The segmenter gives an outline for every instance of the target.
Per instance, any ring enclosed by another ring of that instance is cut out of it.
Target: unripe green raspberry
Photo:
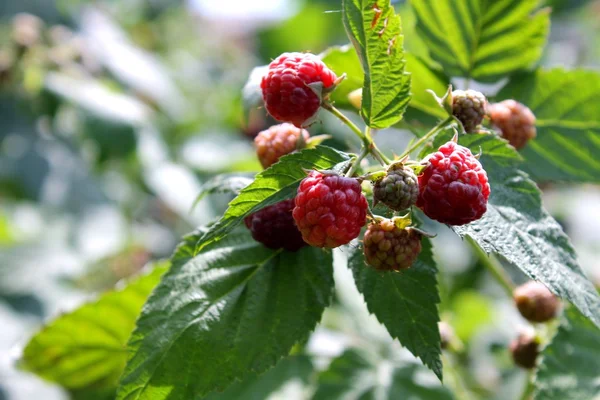
[[[419,191],[418,181],[417,177],[411,168],[405,167],[401,164],[396,164],[388,169],[386,176],[374,184],[373,193],[376,202],[381,202],[393,210],[398,211],[407,209],[416,203],[418,197]]]
[[[398,228],[392,220],[385,219],[369,225],[364,237],[364,252],[367,263],[376,269],[382,271],[392,270],[397,271],[407,269],[412,265],[417,258],[421,250],[421,242],[422,234],[418,231],[409,227],[404,229]]]
[[[473,90],[456,90],[452,92],[452,112],[455,117],[460,120],[464,128],[467,133],[477,133],[477,127],[481,124],[486,113],[487,101],[486,97],[480,92]]]

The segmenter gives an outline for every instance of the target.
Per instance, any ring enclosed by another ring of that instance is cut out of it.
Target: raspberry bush
[[[567,399],[577,388],[557,387],[556,380],[571,382],[560,364],[575,366],[579,356],[600,372],[600,362],[581,348],[567,350],[574,339],[591,348],[600,341],[600,296],[579,265],[571,243],[558,222],[544,208],[536,181],[596,182],[596,161],[585,171],[578,163],[591,156],[582,150],[573,165],[549,158],[545,146],[561,141],[556,132],[584,129],[598,141],[598,121],[581,121],[593,114],[588,103],[569,103],[562,115],[553,116],[539,103],[560,104],[550,93],[572,83],[583,88],[580,76],[600,88],[600,78],[581,71],[533,69],[541,55],[549,24],[548,10],[538,10],[535,1],[523,1],[517,8],[511,1],[413,0],[408,6],[416,25],[402,28],[401,17],[388,0],[342,0],[341,19],[351,45],[327,49],[322,53],[286,52],[253,71],[243,91],[244,109],[279,124],[265,127],[255,138],[256,161],[264,168],[255,174],[221,174],[204,183],[200,198],[217,193],[232,196],[222,216],[184,237],[170,259],[170,265],[51,323],[30,341],[21,360],[23,367],[75,391],[80,382],[62,379],[61,370],[70,368],[68,346],[53,348],[53,337],[69,335],[70,321],[92,313],[95,306],[107,315],[102,335],[114,335],[119,357],[90,381],[116,391],[116,400],[266,398],[275,392],[271,383],[298,377],[308,388],[296,398],[386,398],[461,399],[490,398],[494,391],[475,383],[470,362],[475,328],[460,320],[470,313],[484,321],[488,316],[481,310],[489,301],[473,287],[481,275],[514,304],[513,320],[506,319],[490,347],[501,347],[506,368],[517,365],[533,371],[523,379],[522,399]],[[310,352],[326,325],[322,318],[339,319],[365,334],[340,352],[327,355],[327,367],[313,365]],[[111,329],[110,301],[140,294],[148,300],[133,304],[125,333]],[[456,278],[452,264],[476,257],[476,269]],[[360,315],[359,306],[375,317],[394,341],[362,325],[375,319]],[[408,349],[421,365],[394,355],[383,360],[381,354],[397,354],[398,345]],[[81,342],[91,348],[107,348],[103,340],[91,335]],[[597,397],[597,386],[586,385],[579,399]],[[451,253],[440,250],[450,234],[458,236]],[[441,383],[425,385],[419,373],[435,374]],[[336,313],[341,307],[353,315],[348,321]],[[351,280],[350,292],[335,287],[346,280]],[[520,334],[516,326],[530,324],[531,333]],[[480,83],[498,83],[500,90],[488,90]],[[460,303],[467,304],[462,314],[456,310]]]

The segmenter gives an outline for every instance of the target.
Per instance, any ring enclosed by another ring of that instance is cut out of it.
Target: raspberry
[[[443,321],[438,322],[438,327],[440,335],[441,343],[441,348],[446,349],[450,348],[453,343],[457,340],[453,329],[449,324]]]
[[[407,269],[411,266],[418,256],[421,251],[421,233],[409,227],[402,229],[397,227],[392,220],[386,219],[369,225],[364,237],[364,252],[367,263],[376,269],[382,271],[392,270],[397,271]]]
[[[536,362],[539,352],[539,340],[532,332],[521,332],[519,336],[510,343],[509,348],[514,362],[517,365],[530,370],[536,366]]]
[[[253,238],[267,247],[273,249],[283,248],[289,251],[296,251],[306,245],[298,229],[295,225],[292,215],[292,211],[294,206],[294,199],[289,199],[266,207],[246,217],[244,221],[247,227],[251,232]]]
[[[429,217],[442,223],[453,225],[462,225],[477,220],[486,212],[490,189],[486,172],[477,159],[473,155],[469,149],[450,141],[440,147],[437,152],[432,154],[429,159],[429,165],[418,178],[419,182],[419,196],[416,204]]]
[[[534,281],[530,281],[516,288],[513,293],[513,298],[518,309],[522,316],[531,322],[545,322],[550,320],[556,316],[560,302],[558,298],[553,294],[541,283]]]
[[[312,84],[322,84],[322,89],[327,89],[333,86],[337,78],[334,72],[329,69],[318,57],[312,54],[294,53],[284,53],[270,63],[268,71],[261,81],[261,86],[263,98],[267,111],[277,120],[291,123],[298,127],[306,126],[313,122],[321,103],[321,98],[315,91]]]
[[[367,201],[361,190],[361,185],[356,179],[313,171],[300,183],[295,201],[295,207],[293,211],[293,217],[305,241],[312,246],[334,248],[347,243],[358,236],[366,221]]]
[[[254,141],[258,158],[263,168],[267,168],[279,160],[279,158],[296,150],[299,138],[301,134],[305,142],[309,139],[309,133],[305,130],[298,128],[291,124],[285,123],[273,126],[268,129],[263,131],[258,134]]]
[[[491,121],[501,132],[501,136],[510,142],[509,143],[517,149],[523,148],[528,142],[536,137],[536,129],[535,125],[536,119],[534,115],[530,109],[524,105],[514,100],[507,100],[490,105],[489,110],[489,114]]]
[[[474,90],[456,90],[452,92],[452,112],[455,117],[460,120],[464,128],[467,133],[475,133],[477,127],[481,124],[486,113],[487,99],[482,93]]]
[[[388,170],[386,176],[374,184],[373,192],[375,200],[384,204],[393,210],[398,211],[407,209],[416,203],[419,191],[418,180],[415,174],[411,168],[405,167],[400,164],[393,164]]]

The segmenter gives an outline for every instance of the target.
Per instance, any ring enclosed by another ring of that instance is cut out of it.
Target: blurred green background
[[[148,261],[168,257],[182,235],[222,214],[229,197],[222,195],[207,197],[191,209],[203,181],[217,173],[261,170],[252,148],[252,136],[272,123],[263,110],[253,110],[248,121],[244,121],[240,92],[251,70],[286,51],[322,51],[332,45],[344,45],[348,40],[342,27],[339,0],[189,0],[2,0],[0,7],[0,399],[68,399],[72,394],[14,368],[14,362],[27,338],[47,320],[114,286],[116,282],[138,272]],[[437,257],[441,260],[444,301],[441,308],[465,347],[461,364],[469,372],[471,388],[486,398],[511,399],[521,390],[524,374],[512,368],[508,355],[499,351],[512,337],[515,325],[526,325],[468,248],[446,229],[439,232]],[[546,2],[554,8],[551,36],[543,61],[545,66],[600,67],[600,1],[554,0]],[[595,186],[545,186],[545,204],[564,226],[579,252],[581,263],[596,282],[600,282],[600,189]],[[329,310],[307,350],[316,357],[327,358],[341,353],[353,337],[380,330],[372,318],[364,317],[365,323],[347,325],[348,313],[359,320],[366,312],[357,293],[350,306]],[[333,136],[332,145],[343,146],[352,140],[339,124],[325,116],[310,129],[313,134],[327,133]],[[412,29],[413,18],[403,1],[396,1],[395,6],[403,14],[407,48],[415,54],[423,51]],[[382,148],[401,148],[408,134],[392,129],[378,136]],[[339,283],[352,297],[353,283],[341,276]]]

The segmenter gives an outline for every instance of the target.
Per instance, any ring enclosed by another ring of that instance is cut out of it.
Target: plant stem
[[[361,140],[365,145],[369,143],[368,139],[358,127],[347,117],[340,111],[331,104],[327,102],[322,103],[322,107],[334,115],[349,127]]]
[[[520,400],[530,400],[532,397],[533,392],[535,388],[534,381],[534,370],[533,369],[528,371],[527,380],[527,381],[522,394],[520,398]]]
[[[497,260],[492,255],[488,255],[485,251],[481,249],[477,243],[471,237],[467,236],[467,240],[471,245],[476,254],[481,262],[488,270],[496,280],[503,288],[505,290],[509,297],[512,297],[515,286],[511,279],[508,276]]]
[[[445,127],[450,123],[454,121],[454,117],[448,117],[437,125],[407,149],[405,150],[403,154],[398,157],[401,159],[408,155],[413,151],[419,147]]]
[[[452,356],[446,353],[442,353],[442,358],[443,362],[446,366],[443,371],[448,372],[448,382],[459,399],[464,400],[473,400],[473,396],[468,389],[466,384],[461,374],[460,367],[456,363]]]
[[[344,175],[347,177],[352,177],[358,168],[361,162],[369,153],[369,148],[365,147],[363,147],[358,157],[353,163],[351,167],[347,173]]]

